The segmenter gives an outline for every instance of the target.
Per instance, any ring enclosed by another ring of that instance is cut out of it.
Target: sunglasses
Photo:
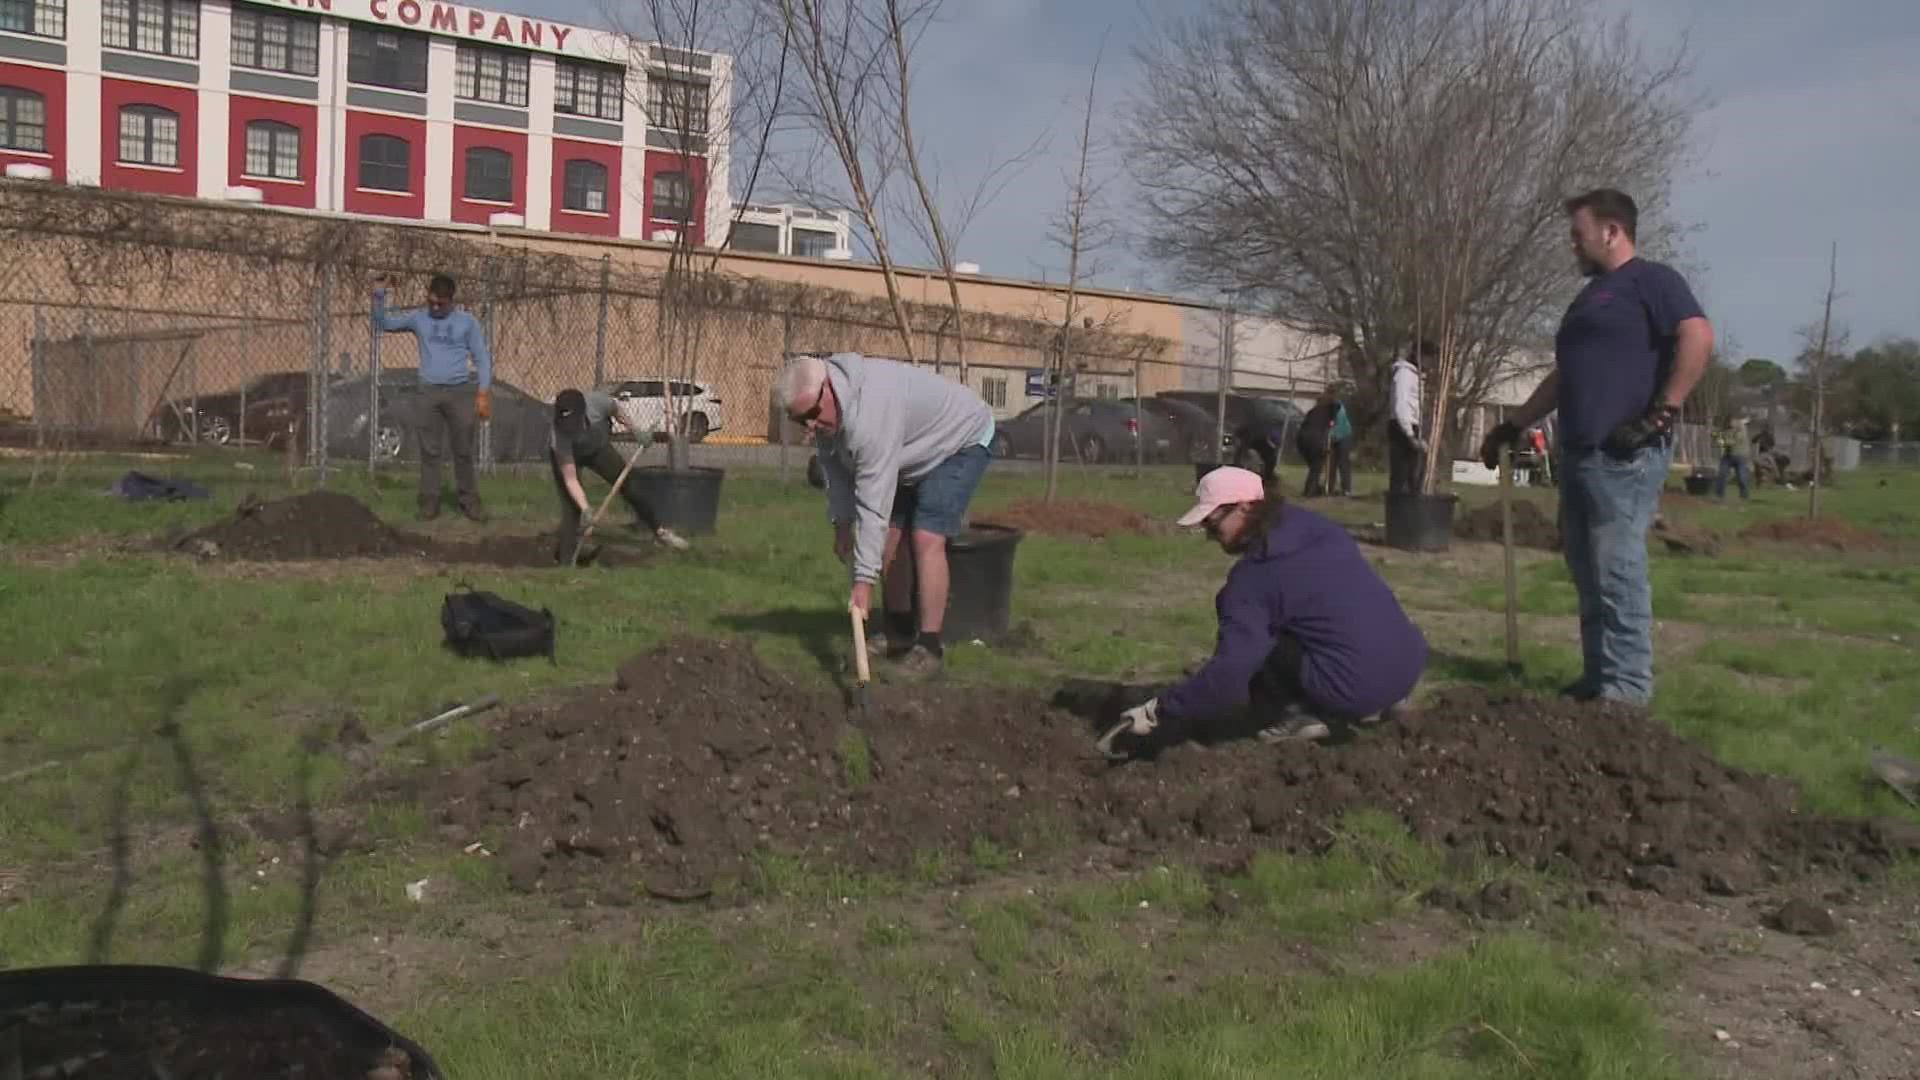
[[[791,417],[795,422],[802,425],[810,424],[817,420],[821,414],[825,398],[830,387],[829,383],[823,381],[821,389],[812,408],[804,413]]]

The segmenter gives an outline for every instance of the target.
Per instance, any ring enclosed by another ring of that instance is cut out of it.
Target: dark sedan
[[[1173,423],[1149,409],[1137,413],[1132,403],[1109,399],[1078,399],[1065,403],[1061,413],[1062,425],[1058,434],[1061,460],[1093,463],[1134,461],[1137,445],[1149,462],[1176,460],[1185,450],[1180,431]],[[991,449],[997,457],[1043,457],[1046,441],[1047,403],[1043,402],[998,425]]]

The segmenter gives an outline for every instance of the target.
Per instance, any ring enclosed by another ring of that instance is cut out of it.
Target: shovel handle
[[[849,608],[855,649],[854,657],[857,681],[860,686],[865,687],[870,681],[870,671],[865,629],[865,621],[862,611],[850,604]]]

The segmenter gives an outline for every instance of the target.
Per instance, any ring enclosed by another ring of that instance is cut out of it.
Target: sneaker
[[[908,678],[922,678],[936,673],[943,669],[944,660],[923,646],[916,644],[900,657],[897,667],[900,674]]]
[[[654,536],[657,543],[673,551],[687,551],[691,545],[686,540],[670,529],[663,527],[654,530]]]
[[[1324,720],[1303,711],[1291,711],[1284,719],[1259,731],[1256,736],[1261,741],[1270,743],[1300,741],[1315,741],[1327,738],[1331,735],[1331,728]]]

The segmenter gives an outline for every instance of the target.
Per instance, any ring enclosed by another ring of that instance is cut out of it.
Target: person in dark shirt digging
[[[555,399],[549,458],[556,491],[561,503],[562,519],[557,539],[556,560],[562,564],[571,564],[585,524],[591,521],[593,512],[579,478],[579,467],[586,466],[610,484],[621,483],[621,494],[642,525],[650,529],[657,543],[674,550],[687,550],[688,542],[661,524],[640,494],[622,456],[611,445],[613,419],[618,417],[623,426],[636,430],[611,397],[600,391],[583,392],[572,388],[561,391]]]
[[[1400,717],[1425,668],[1428,644],[1349,534],[1330,519],[1267,494],[1259,475],[1233,466],[1209,472],[1196,487],[1197,503],[1178,523],[1183,527],[1199,526],[1228,553],[1239,556],[1216,600],[1219,629],[1214,654],[1193,677],[1124,714],[1097,744],[1110,758],[1124,759],[1171,742],[1242,707],[1265,741],[1316,740],[1330,736],[1335,728]]]

